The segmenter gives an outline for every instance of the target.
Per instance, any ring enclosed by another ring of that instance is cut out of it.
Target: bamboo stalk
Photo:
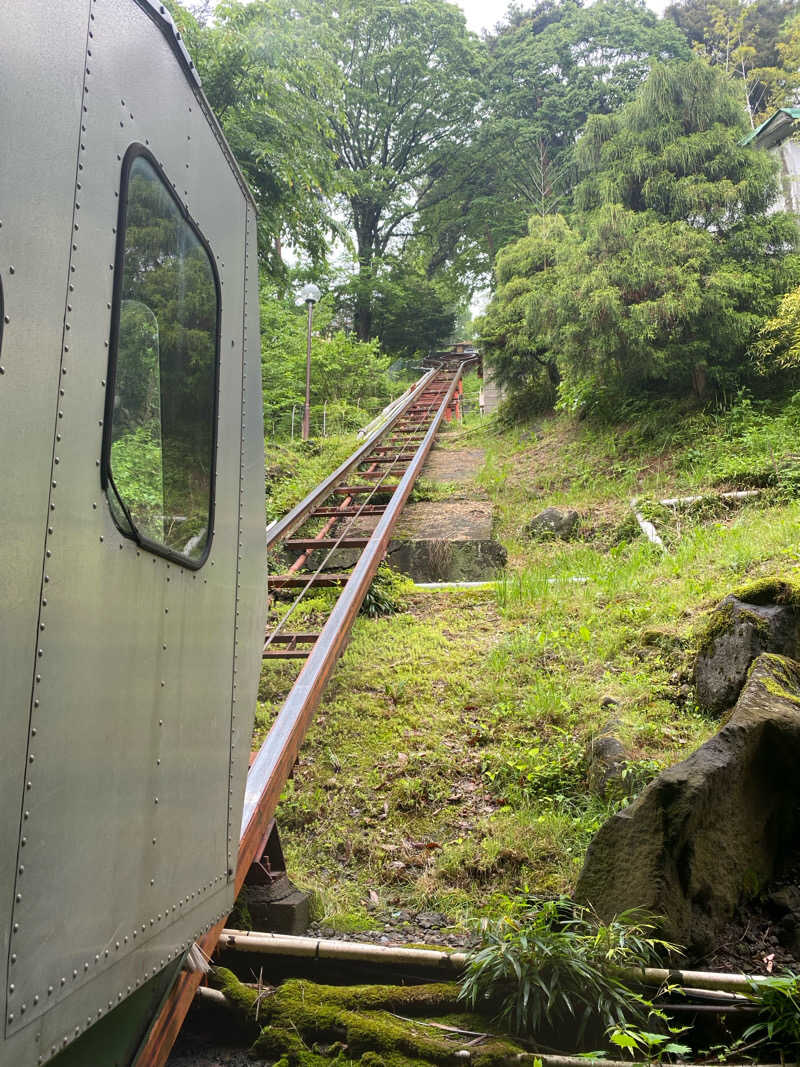
[[[195,999],[200,1002],[222,1006],[228,1009],[233,1008],[231,1003],[222,991],[211,988],[207,986],[199,986],[195,993]]]
[[[421,968],[461,973],[470,957],[466,952],[453,952],[440,948],[421,949],[403,946],[375,945],[368,943],[229,929],[224,929],[219,945],[230,950],[268,955],[325,959],[382,964],[411,965]],[[728,972],[710,972],[675,969],[622,967],[613,969],[613,973],[621,979],[652,987],[667,985],[731,993],[752,993],[752,984],[767,980],[767,976],[751,976]]]
[[[728,972],[710,972],[655,968],[615,968],[613,973],[625,980],[656,987],[667,984],[684,988],[691,987],[701,990],[711,990],[735,993],[752,993],[752,983],[759,983],[766,980],[768,976],[751,976]]]
[[[270,955],[337,960],[381,964],[413,965],[425,969],[443,970],[455,974],[462,971],[467,962],[467,954],[460,952],[448,952],[442,949],[419,949],[402,946],[385,946],[359,942],[350,942],[331,939],[319,939],[299,936],[230,930],[225,928],[219,942],[220,947],[232,950]]]

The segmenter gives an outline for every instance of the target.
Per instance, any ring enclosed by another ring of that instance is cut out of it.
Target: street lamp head
[[[321,294],[320,290],[314,283],[307,283],[300,291],[297,303],[299,304],[303,303],[314,304],[319,301]]]

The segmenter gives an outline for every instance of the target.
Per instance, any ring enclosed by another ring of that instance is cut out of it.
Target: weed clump
[[[750,998],[759,1007],[759,1017],[745,1032],[739,1042],[739,1046],[760,1047],[764,1051],[771,1048],[780,1054],[782,1061],[785,1054],[800,1054],[800,976],[789,970],[752,983]],[[734,1044],[732,1051],[737,1051]]]
[[[412,580],[396,571],[386,564],[381,564],[368,590],[361,607],[360,614],[371,618],[392,615],[404,610],[405,604],[405,598],[413,586]]]
[[[461,998],[472,1009],[488,1005],[495,1011],[498,1022],[514,1034],[537,1036],[570,1026],[579,1043],[589,1024],[600,1022],[604,1029],[664,1017],[643,995],[629,988],[615,972],[615,968],[653,966],[665,953],[678,951],[678,947],[655,936],[656,919],[641,912],[629,911],[605,923],[590,909],[579,907],[566,897],[532,906],[529,902],[520,902],[498,921],[481,924],[482,943],[469,961],[461,987]]]

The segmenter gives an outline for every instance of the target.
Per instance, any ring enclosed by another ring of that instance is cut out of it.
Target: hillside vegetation
[[[509,550],[509,568],[496,585],[473,590],[432,592],[406,587],[399,613],[380,619],[359,618],[278,812],[292,877],[316,891],[322,922],[339,931],[415,922],[419,913],[444,913],[449,924],[506,909],[508,895],[570,892],[589,840],[602,821],[661,769],[688,754],[719,725],[696,706],[689,676],[690,655],[708,609],[747,578],[800,570],[800,549],[797,545],[800,407],[795,401],[769,407],[742,395],[729,411],[697,413],[677,421],[673,410],[641,412],[620,427],[589,425],[561,415],[509,427],[494,419],[446,436],[446,446],[483,446],[487,459],[478,480],[494,504],[499,535]],[[627,763],[621,781],[602,797],[592,781],[586,752],[593,737],[610,723],[625,745]],[[528,519],[549,504],[576,508],[581,519],[570,541],[532,541],[523,532]],[[265,730],[289,682],[290,671],[270,666],[263,674],[258,719]],[[662,551],[642,537],[628,503],[633,495],[654,521],[667,547]],[[714,490],[762,487],[760,496],[727,505],[714,496]],[[683,509],[663,507],[657,500],[681,495],[705,495],[699,504]]]
[[[313,434],[348,432],[398,388],[397,369],[418,367],[420,356],[459,337],[477,337],[522,417],[550,408],[615,418],[625,400],[677,398],[728,404],[741,387],[782,399],[796,390],[799,264],[796,219],[777,209],[778,167],[770,155],[744,138],[777,107],[796,103],[800,89],[800,17],[795,0],[678,0],[660,17],[638,0],[540,0],[529,7],[511,5],[496,26],[479,36],[469,30],[458,6],[441,0],[300,0],[234,0],[185,6],[169,0],[210,99],[258,203],[265,430],[271,439],[286,439],[298,425],[304,396],[306,309],[298,292],[311,279],[324,294],[315,310],[311,390]],[[486,315],[472,323],[470,309],[477,292],[491,295]]]

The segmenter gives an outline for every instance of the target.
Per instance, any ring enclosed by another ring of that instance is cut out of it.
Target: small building
[[[797,123],[800,118],[800,107],[783,107],[774,112],[769,118],[742,140],[741,144],[763,149],[779,160],[780,166],[781,192],[773,210],[785,210],[800,216],[800,128]]]

